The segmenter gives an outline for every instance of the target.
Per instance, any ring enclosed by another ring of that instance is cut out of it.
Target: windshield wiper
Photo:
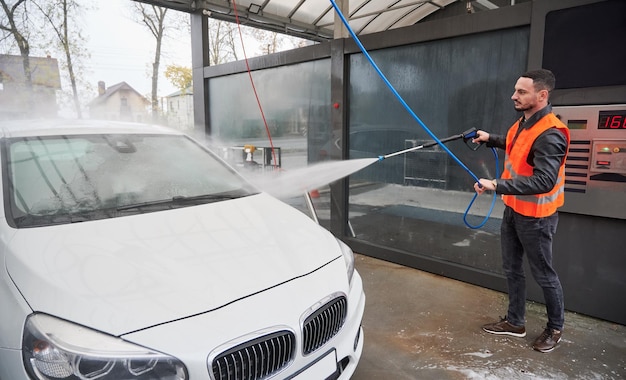
[[[217,200],[234,199],[242,197],[249,194],[243,194],[239,192],[235,193],[236,192],[231,192],[227,193],[208,194],[193,196],[176,196],[172,198],[175,202],[185,203],[192,202],[210,200]]]
[[[233,192],[229,192],[225,193],[207,194],[193,196],[174,196],[173,198],[153,201],[149,201],[125,205],[116,207],[117,211],[122,211],[134,209],[138,209],[157,206],[168,206],[168,208],[174,208],[178,206],[187,206],[191,204],[196,204],[207,203],[210,201],[217,201],[240,198],[251,194],[248,193]]]
[[[15,218],[14,221],[18,227],[37,227],[62,224],[86,222],[87,221],[110,218],[114,215],[106,210],[85,210],[87,211],[71,212],[60,211],[53,214],[32,215],[30,214]]]
[[[134,209],[138,209],[157,206],[170,205],[174,203],[173,199],[164,199],[162,200],[148,201],[123,205],[116,207],[116,211],[122,211]]]

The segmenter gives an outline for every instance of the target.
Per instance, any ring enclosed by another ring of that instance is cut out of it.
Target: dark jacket
[[[541,194],[550,191],[554,186],[557,180],[560,166],[566,156],[568,147],[567,140],[564,134],[559,131],[555,128],[552,128],[538,136],[533,145],[527,158],[527,163],[534,168],[531,176],[505,180],[498,178],[496,192],[500,194],[513,195],[518,195]],[[520,119],[521,126],[520,130],[531,128],[541,118],[552,111],[551,105],[547,105],[546,107],[537,112],[528,119]],[[496,147],[502,149],[506,149],[506,136],[500,135],[490,134],[489,140],[486,145],[489,147]]]

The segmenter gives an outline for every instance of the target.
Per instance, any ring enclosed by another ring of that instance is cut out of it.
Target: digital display
[[[618,111],[600,111],[599,114],[598,129],[626,129],[626,110],[622,110]]]

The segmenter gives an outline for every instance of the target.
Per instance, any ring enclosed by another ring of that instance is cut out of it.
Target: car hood
[[[17,230],[7,247],[7,269],[14,282],[34,311],[44,312],[117,335],[216,309],[233,302],[307,274],[342,256],[334,236],[299,211],[264,194],[260,194],[234,200],[166,211],[88,222]]]

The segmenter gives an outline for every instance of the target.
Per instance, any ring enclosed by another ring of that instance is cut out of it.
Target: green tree
[[[176,65],[168,65],[165,72],[165,76],[170,82],[170,83],[180,90],[184,91],[192,85],[192,68]]]

